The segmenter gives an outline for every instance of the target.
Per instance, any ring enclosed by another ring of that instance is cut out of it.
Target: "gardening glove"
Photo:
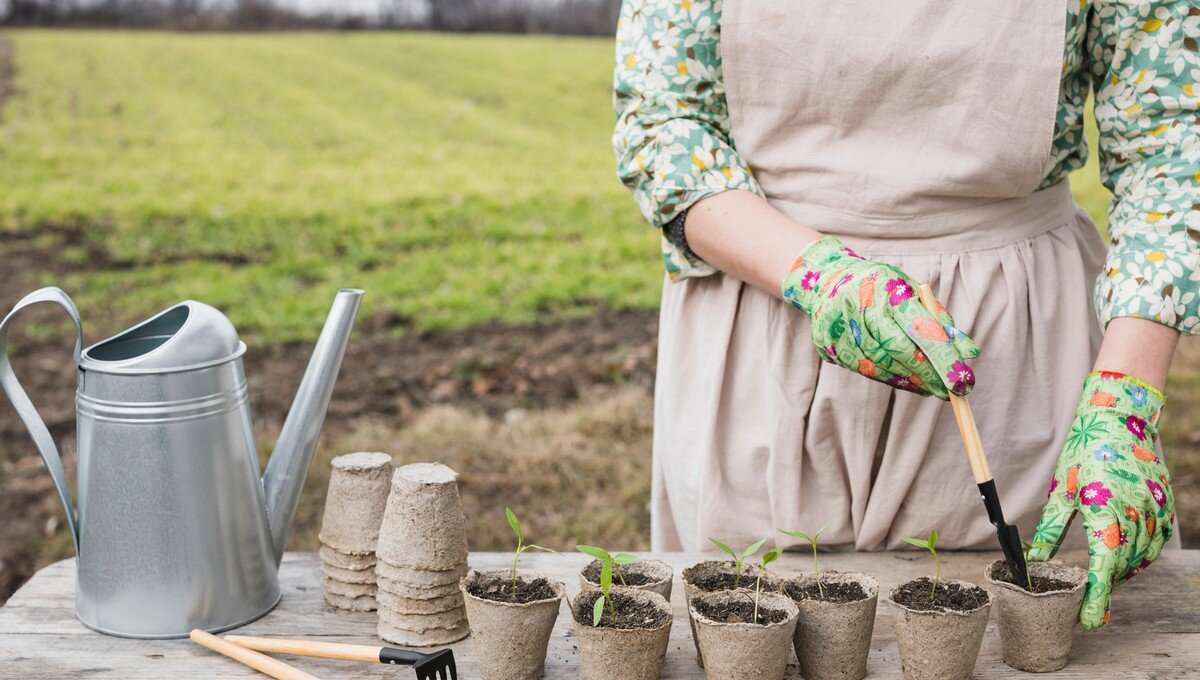
[[[950,392],[965,396],[974,386],[975,376],[966,361],[979,355],[979,347],[956,326],[953,319],[939,302],[936,315],[927,311],[916,295],[917,283],[896,266],[864,259],[834,237],[826,236],[805,247],[782,282],[784,300],[806,312],[811,318],[814,345],[820,358],[901,389],[946,400]]]
[[[1028,559],[1035,561],[1047,560],[1054,555],[1076,513],[1082,512],[1087,533],[1090,557],[1088,587],[1081,610],[1080,621],[1091,631],[1108,623],[1112,591],[1118,584],[1135,576],[1156,560],[1173,532],[1174,499],[1167,468],[1156,454],[1157,422],[1166,399],[1157,389],[1140,380],[1120,373],[1099,372],[1088,375],[1074,422],[1059,460]]]

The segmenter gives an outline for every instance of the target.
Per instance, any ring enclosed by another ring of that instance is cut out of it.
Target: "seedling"
[[[814,567],[820,599],[825,599],[821,577],[821,573],[818,558],[818,537],[833,523],[834,519],[830,519],[820,529],[810,536],[802,532],[796,532],[779,529],[781,532],[792,537],[804,539],[809,542],[812,548]]]
[[[935,548],[938,536],[936,529],[931,531],[927,539],[911,538],[904,538],[906,542],[917,547],[925,548],[931,552],[935,561],[936,568],[933,580],[933,587],[931,593],[931,600],[935,597],[939,579],[940,579],[940,560]]]
[[[520,523],[516,515],[510,509],[506,508],[505,511],[508,523],[515,533],[518,539],[518,543],[511,570],[512,590],[514,598],[517,594],[518,586],[518,562],[521,555],[528,550],[533,549],[558,554],[553,550],[533,544],[525,544],[523,533]]]
[[[739,553],[726,544],[711,537],[708,539],[721,550],[732,557],[735,563],[734,590],[738,589],[740,585],[740,579],[742,572],[742,564],[745,559],[754,555],[761,547],[765,543],[766,539],[761,539],[744,550]]]
[[[1022,541],[1024,557],[1026,563],[1028,566],[1030,553],[1035,549],[1042,548],[1053,550],[1059,547],[1055,543],[1044,541]],[[1027,567],[1025,572],[1026,578],[1026,588],[1032,590],[1032,576]]]
[[[593,546],[577,545],[578,550],[601,561],[600,583],[601,597],[596,600],[593,606],[593,626],[598,627],[603,615],[604,607],[606,600],[614,617],[616,616],[615,602],[611,595],[614,568],[616,564],[616,557],[604,550]],[[618,553],[629,557],[633,557],[633,561],[626,561],[626,565],[638,559],[626,553]]]
[[[784,549],[777,547],[763,554],[757,575],[755,592],[753,621],[757,623],[758,619],[759,602],[762,590],[762,581],[769,564],[775,561],[781,556]]]
[[[613,554],[599,547],[583,545],[576,545],[577,550],[600,561],[602,564],[607,561],[612,562],[615,576],[618,578],[623,586],[628,586],[626,582],[620,567],[627,566],[640,560],[636,555],[624,552],[620,552]]]

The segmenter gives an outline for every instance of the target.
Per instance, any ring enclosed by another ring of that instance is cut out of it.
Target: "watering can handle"
[[[15,316],[25,308],[41,302],[52,302],[62,307],[70,317],[76,329],[76,340],[73,356],[75,366],[79,365],[83,339],[81,322],[77,308],[69,296],[58,287],[48,287],[36,291],[24,297],[0,323],[0,386],[10,399],[17,413],[29,432],[51,476],[65,510],[68,524],[77,554],[79,554],[79,536],[76,518],[68,481],[58,449],[49,431],[13,372],[8,353],[8,329]]]

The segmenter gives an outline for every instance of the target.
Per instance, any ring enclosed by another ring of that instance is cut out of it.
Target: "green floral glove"
[[[898,388],[947,400],[949,392],[965,396],[974,386],[975,375],[966,361],[979,355],[979,347],[957,327],[940,302],[936,316],[927,311],[916,295],[918,284],[899,268],[863,258],[834,238],[826,236],[807,246],[796,259],[782,282],[784,300],[808,313],[812,321],[814,343],[820,358]]]
[[[1108,623],[1112,590],[1121,582],[1135,576],[1156,560],[1173,531],[1174,501],[1168,470],[1155,452],[1157,422],[1166,399],[1162,393],[1140,380],[1120,373],[1096,372],[1087,378],[1078,410],[1049,489],[1048,500],[1034,538],[1035,548],[1029,553],[1029,560],[1047,560],[1055,553],[1077,512],[1083,514],[1089,545],[1089,582],[1080,617],[1084,627],[1092,631]]]

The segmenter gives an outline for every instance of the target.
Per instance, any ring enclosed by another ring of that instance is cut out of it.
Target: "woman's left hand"
[[[1143,381],[1119,373],[1099,372],[1091,374],[1085,383],[1081,402],[1057,467],[1029,557],[1032,562],[1052,558],[1076,514],[1083,513],[1090,553],[1088,585],[1080,616],[1085,629],[1096,630],[1109,621],[1112,591],[1118,584],[1135,576],[1157,559],[1174,529],[1174,499],[1168,471],[1156,452],[1157,424],[1166,397]]]

